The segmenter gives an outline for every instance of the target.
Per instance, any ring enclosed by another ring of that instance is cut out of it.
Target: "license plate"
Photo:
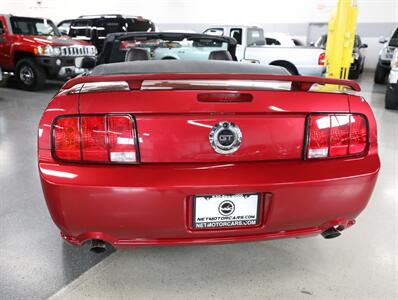
[[[260,198],[258,193],[248,193],[246,194],[218,195],[212,195],[194,196],[193,201],[193,228],[198,229],[214,229],[226,227],[247,227],[259,225],[259,206]]]

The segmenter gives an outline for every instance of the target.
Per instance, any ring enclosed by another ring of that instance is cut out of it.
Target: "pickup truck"
[[[204,34],[233,37],[237,40],[237,44],[236,54],[238,61],[256,63],[279,66],[286,68],[292,75],[299,75],[322,76],[326,69],[324,65],[325,54],[323,49],[308,47],[287,47],[271,45],[266,45],[263,28],[253,26],[245,26],[222,25],[218,26],[214,26],[205,30]]]
[[[57,28],[51,20],[40,18],[21,17],[17,16],[0,14],[0,70],[14,73],[18,82],[19,87],[25,90],[38,90],[42,88],[47,78],[51,79],[72,77],[86,71],[86,70],[79,67],[84,57],[95,57],[97,53],[96,48],[88,43],[83,41],[77,41],[67,36],[61,36]]]

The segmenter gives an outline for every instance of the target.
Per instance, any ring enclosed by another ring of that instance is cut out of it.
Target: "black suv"
[[[80,16],[78,19],[72,20],[68,34],[71,37],[75,39],[79,39],[91,42],[97,49],[99,53],[102,50],[103,44],[106,37],[109,33],[125,32],[132,32],[143,31],[145,32],[156,31],[155,24],[151,21],[142,17],[134,16],[125,16],[117,14],[100,15]]]

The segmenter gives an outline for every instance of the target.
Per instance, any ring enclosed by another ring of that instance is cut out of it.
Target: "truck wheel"
[[[385,99],[385,108],[388,109],[398,109],[398,84],[391,86],[390,84],[387,88]]]
[[[33,91],[39,90],[43,88],[46,78],[46,74],[43,68],[39,65],[31,58],[22,59],[17,62],[16,69],[16,77],[19,87],[24,90]]]
[[[376,69],[374,78],[374,82],[380,84],[384,84],[387,74],[388,73],[386,69],[381,67],[378,65]]]

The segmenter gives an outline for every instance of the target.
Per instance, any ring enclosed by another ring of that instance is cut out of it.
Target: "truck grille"
[[[65,46],[61,47],[61,56],[91,56],[95,55],[95,52],[93,48],[95,46]]]

